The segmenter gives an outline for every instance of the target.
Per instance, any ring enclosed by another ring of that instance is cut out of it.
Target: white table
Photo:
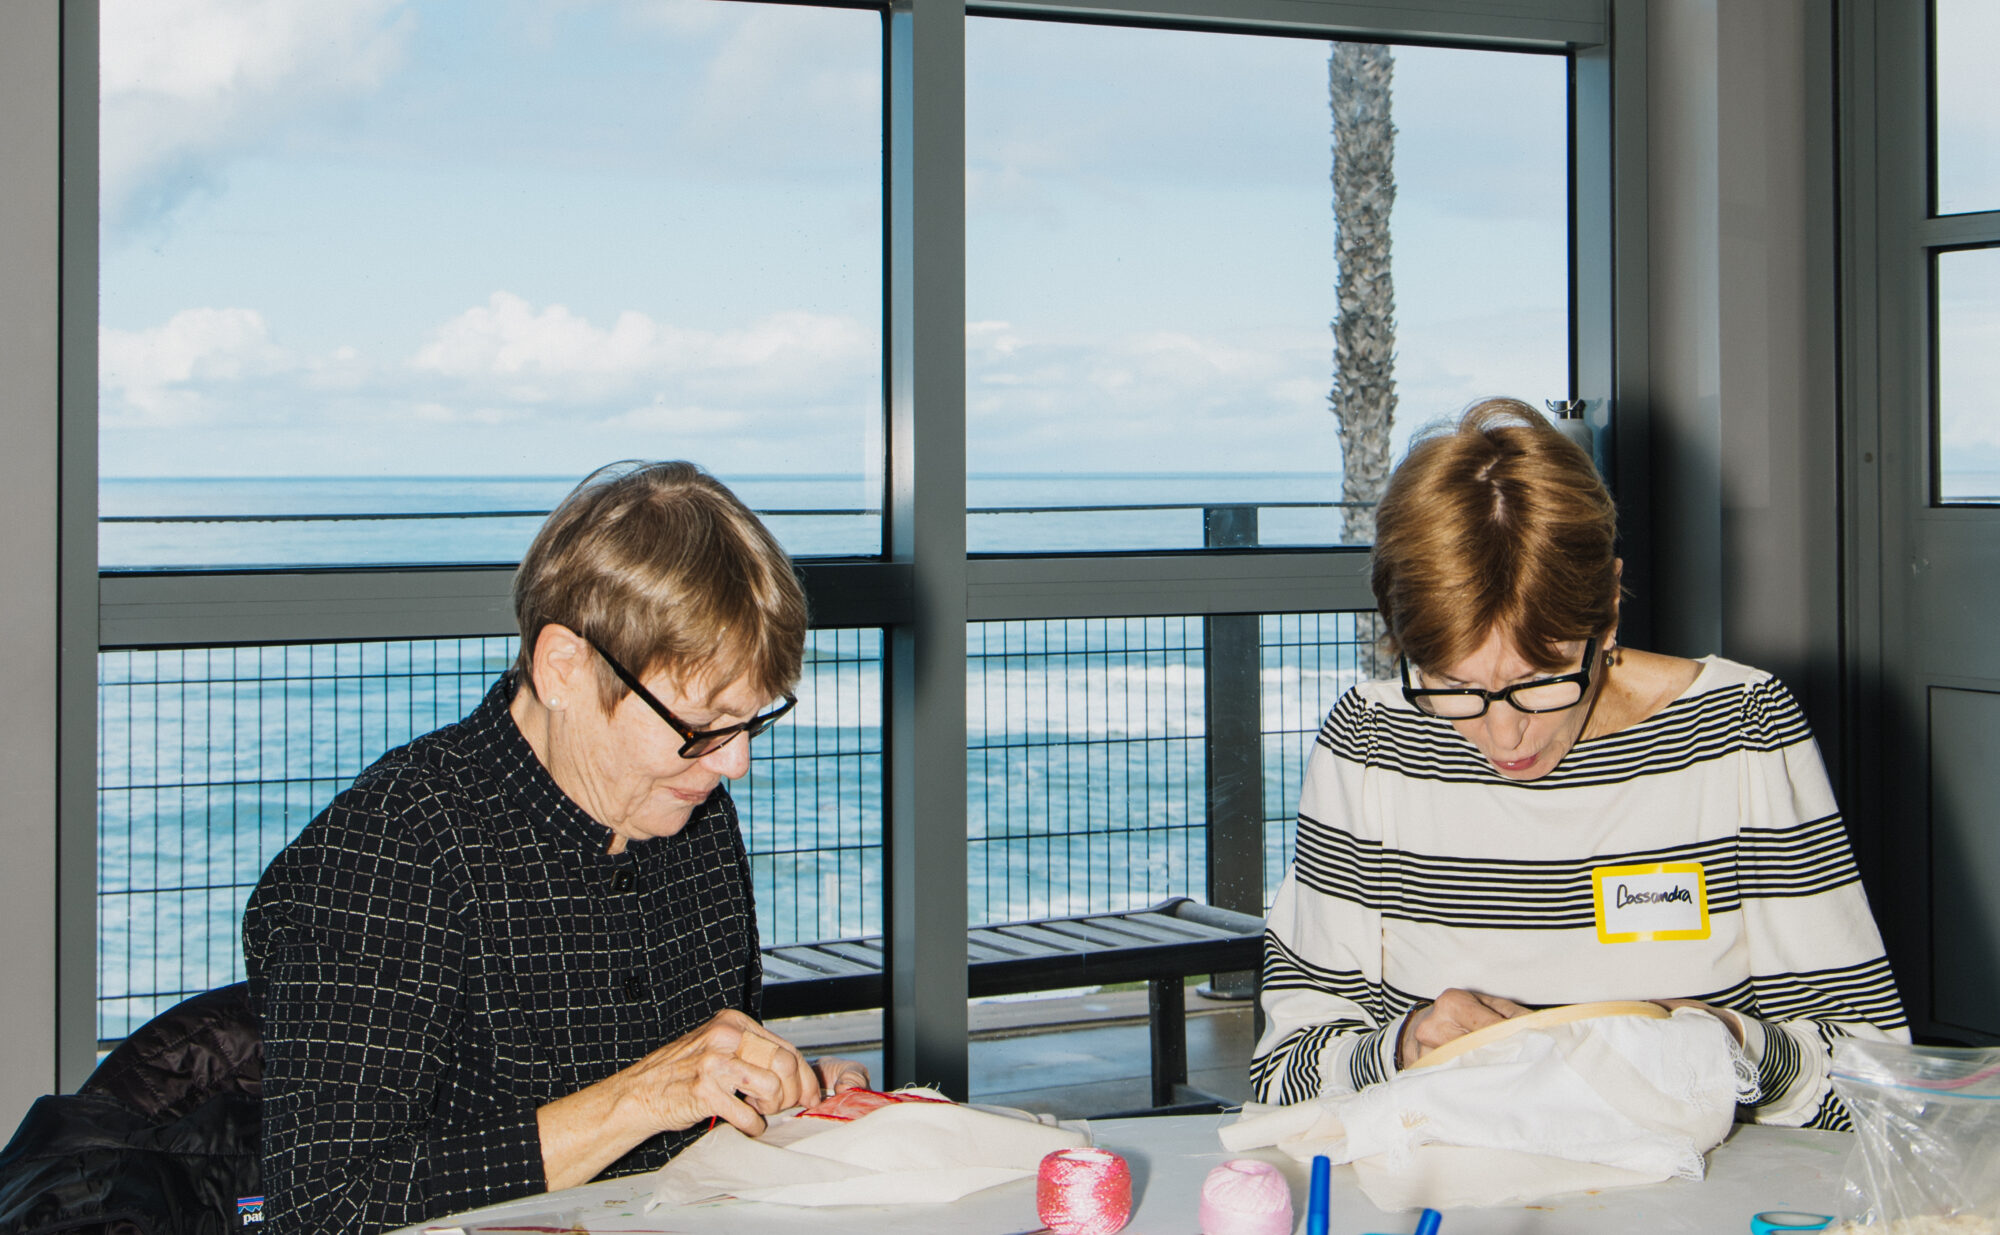
[[[1852,1140],[1849,1134],[1743,1126],[1709,1156],[1708,1178],[1551,1199],[1536,1205],[1448,1211],[1439,1235],[1742,1235],[1753,1213],[1770,1209],[1839,1214],[1841,1175]],[[526,1198],[409,1229],[412,1235],[456,1226],[469,1235],[589,1232],[595,1235],[709,1235],[713,1233],[842,1235],[887,1232],[966,1235],[1023,1235],[1038,1229],[1032,1179],[986,1190],[948,1206],[797,1208],[733,1201],[643,1211],[653,1186],[650,1174]],[[1292,1185],[1297,1228],[1303,1230],[1307,1169],[1271,1149],[1233,1156],[1221,1148],[1216,1129],[1234,1115],[1144,1118],[1092,1122],[1095,1143],[1121,1153],[1131,1164],[1137,1203],[1128,1235],[1196,1235],[1200,1187],[1210,1168],[1231,1157],[1257,1157],[1281,1166]],[[1360,1193],[1350,1167],[1335,1167],[1328,1235],[1411,1232],[1415,1214],[1382,1214]]]

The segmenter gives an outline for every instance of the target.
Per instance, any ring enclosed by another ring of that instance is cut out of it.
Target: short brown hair
[[[1440,671],[1464,659],[1495,629],[1510,637],[1525,660],[1546,671],[1564,664],[1556,644],[1604,635],[1617,619],[1616,509],[1590,457],[1535,411],[1519,400],[1494,398],[1472,405],[1451,430],[1415,442],[1394,473],[1377,510],[1377,533],[1371,561],[1373,589],[1391,647],[1425,670]]]
[[[568,627],[642,678],[663,670],[683,685],[704,674],[711,689],[722,690],[746,675],[757,692],[774,697],[793,688],[801,673],[807,616],[805,599],[787,554],[753,513],[727,488],[692,462],[623,462],[596,470],[565,497],[539,530],[515,576],[513,596],[521,643],[517,665],[522,681],[533,691],[532,657],[539,634],[551,623]],[[608,714],[628,690],[601,660],[597,667],[600,699]]]

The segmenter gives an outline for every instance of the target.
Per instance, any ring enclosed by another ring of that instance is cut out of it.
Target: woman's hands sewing
[[[538,1119],[546,1177],[551,1191],[588,1181],[639,1142],[660,1131],[684,1129],[714,1117],[754,1137],[765,1131],[768,1115],[819,1101],[823,1094],[867,1086],[870,1078],[862,1064],[831,1057],[811,1066],[791,1044],[739,1011],[723,1010],[698,1029],[649,1053],[636,1063],[591,1086],[538,1108]]]
[[[1415,1008],[1405,1019],[1398,1041],[1396,1064],[1398,1071],[1408,1067],[1423,1055],[1459,1037],[1492,1024],[1527,1013],[1530,1009],[1501,997],[1481,994],[1456,987],[1440,993],[1433,1003]],[[1741,1046],[1744,1042],[1744,1029],[1738,1014],[1692,999],[1674,998],[1650,1000],[1671,1012],[1680,1008],[1694,1008],[1711,1014],[1726,1026]]]
[[[865,1065],[838,1057],[823,1057],[813,1062],[813,1067],[820,1079],[820,1089],[817,1095],[808,1097],[806,1105],[811,1106],[818,1100],[831,1098],[854,1089],[868,1089],[872,1082]]]
[[[1450,988],[1440,993],[1432,1003],[1414,1010],[1406,1017],[1398,1041],[1396,1060],[1398,1070],[1408,1067],[1427,1052],[1470,1032],[1528,1012],[1528,1008],[1497,996],[1484,995],[1459,988]]]

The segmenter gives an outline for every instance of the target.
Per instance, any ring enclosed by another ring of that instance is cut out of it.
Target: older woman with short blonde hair
[[[264,1156],[267,1218],[277,1232],[381,1230],[539,1190],[658,1167],[717,1119],[757,1135],[769,1114],[867,1083],[866,1071],[842,1059],[811,1064],[758,1022],[761,963],[746,853],[726,783],[748,771],[748,742],[790,710],[803,656],[806,604],[788,558],[766,529],[726,488],[691,463],[621,464],[590,476],[547,519],[516,574],[520,656],[467,718],[386,754],[272,860],[245,911],[245,956],[265,1031]]]
[[[1759,1122],[1835,1127],[1846,1121],[1829,1083],[1830,1043],[1839,1036],[1907,1038],[1906,1022],[1817,749],[1795,701],[1771,675],[1713,656],[1695,660],[1634,650],[1620,643],[1616,508],[1587,456],[1526,404],[1498,398],[1475,405],[1452,427],[1413,444],[1379,504],[1371,580],[1397,676],[1348,690],[1326,720],[1311,753],[1299,807],[1297,855],[1268,917],[1262,997],[1268,1025],[1251,1065],[1258,1098],[1277,1103],[1348,1093],[1385,1080],[1426,1053],[1469,1032],[1538,1007],[1613,999],[1705,1008],[1726,1023],[1760,1076]]]

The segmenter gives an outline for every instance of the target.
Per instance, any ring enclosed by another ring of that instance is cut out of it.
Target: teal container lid
[[[1752,1216],[1750,1227],[1752,1235],[1782,1235],[1786,1232],[1811,1231],[1821,1231],[1828,1227],[1835,1219],[1830,1215],[1791,1211],[1769,1211]]]

